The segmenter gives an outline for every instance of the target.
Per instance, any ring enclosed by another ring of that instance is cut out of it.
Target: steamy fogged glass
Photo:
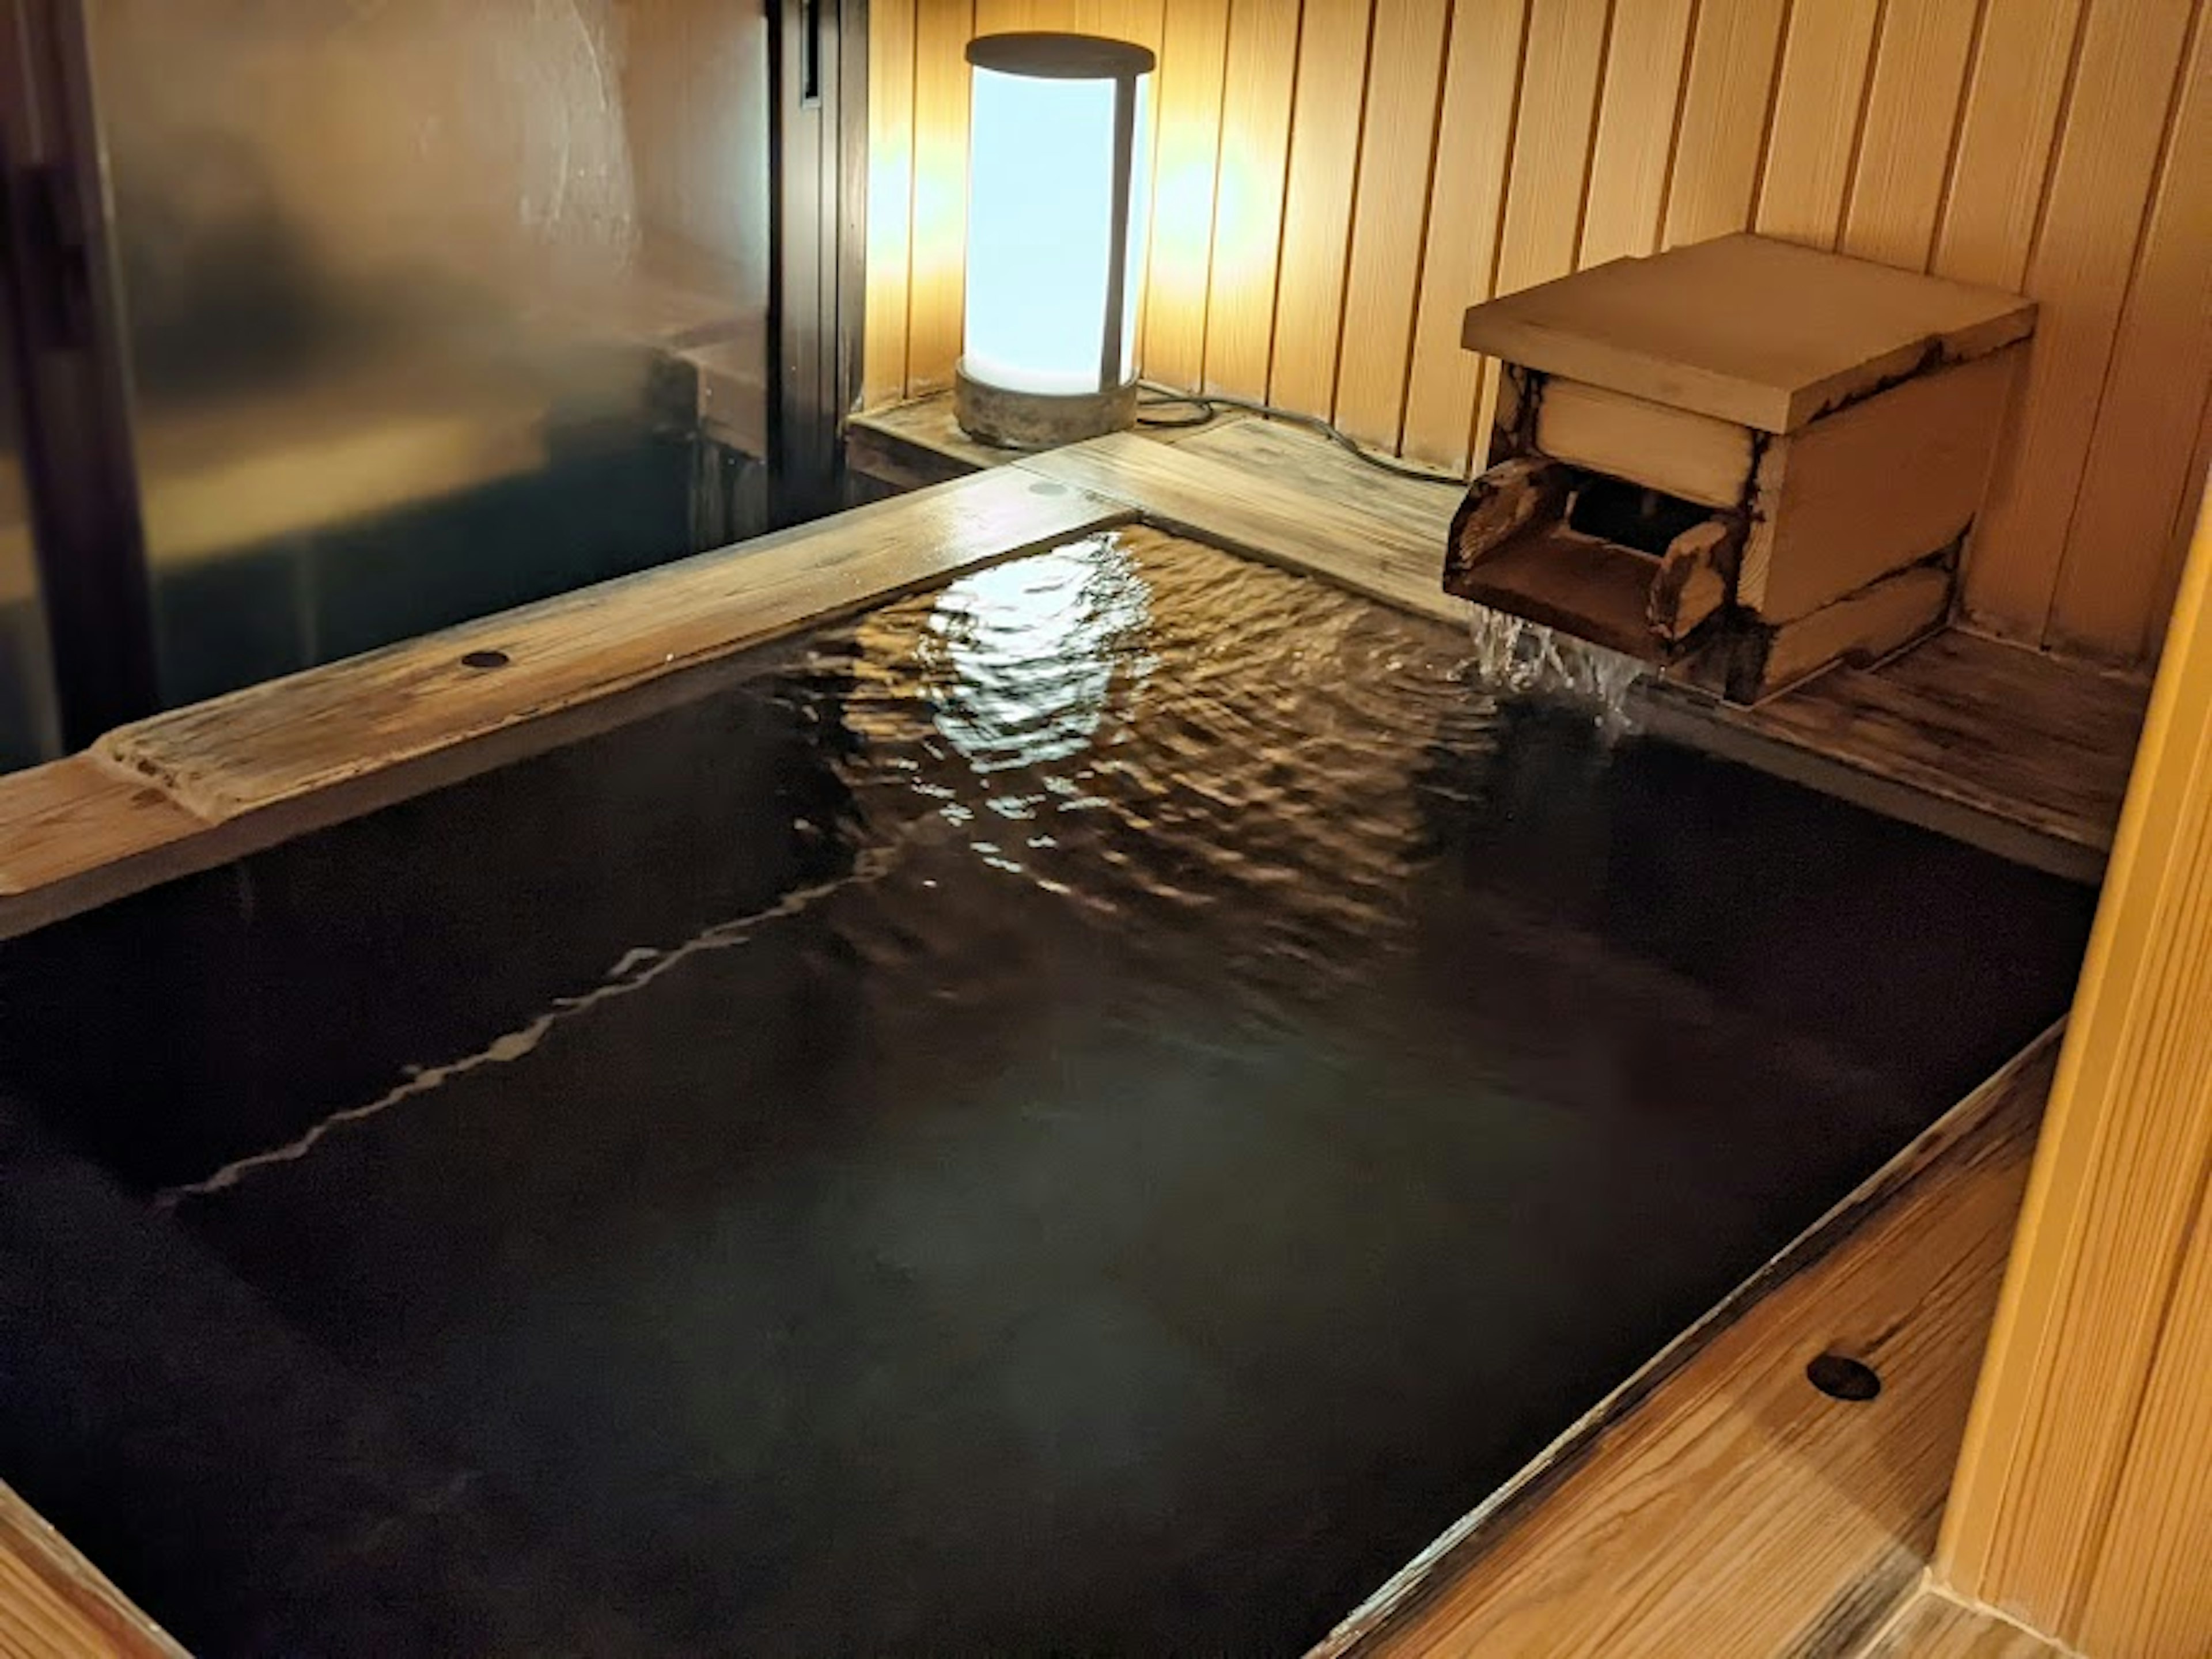
[[[759,8],[698,0],[100,0],[92,8],[94,60],[112,169],[145,508],[168,697],[191,697],[672,556],[751,529],[698,500],[761,447],[769,255],[767,22]],[[718,455],[704,454],[698,386],[710,368],[717,380]]]

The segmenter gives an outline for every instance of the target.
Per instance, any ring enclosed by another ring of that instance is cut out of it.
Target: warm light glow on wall
[[[1066,34],[1009,34],[980,37],[967,50],[972,68],[963,349],[959,371],[967,390],[963,422],[981,407],[994,420],[1008,407],[1000,393],[1120,403],[1134,376],[1134,345],[1149,195],[1145,128],[1152,54],[1131,44]],[[1095,418],[1117,424],[1102,406]]]

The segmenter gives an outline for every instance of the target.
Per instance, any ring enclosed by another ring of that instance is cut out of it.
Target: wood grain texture
[[[913,225],[915,0],[871,0],[869,13],[869,136],[862,398],[866,406],[896,401],[907,396],[908,308],[910,289],[909,260]]]
[[[1881,0],[1830,0],[1791,8],[1753,227],[1761,234],[1827,249],[1835,246],[1865,112],[1869,57]]]
[[[2087,957],[1936,1566],[1946,1583],[2107,1659],[2193,1659],[2212,1649],[2212,1602],[2203,1568],[2212,1557],[2212,1437],[2203,1432],[2204,1364],[2212,1340],[2205,1207],[2212,1160],[2212,520],[2200,520]]]
[[[1533,0],[1523,52],[1522,89],[1496,287],[1498,294],[1510,295],[1574,270],[1591,150],[1609,7],[1606,0]]]
[[[1972,550],[1971,600],[1983,626],[2015,639],[2124,662],[2148,662],[2163,630],[2201,465],[2185,455],[2212,374],[2192,344],[2205,307],[2186,278],[2212,161],[2172,94],[2206,80],[2179,56],[2203,0],[1449,0],[1433,59],[1394,50],[1401,32],[1433,29],[1438,0],[1229,0],[1212,198],[1165,209],[1153,295],[1152,374],[1185,380],[1194,340],[1210,385],[1312,415],[1342,411],[1377,442],[1457,470],[1486,459],[1497,370],[1455,346],[1454,319],[1463,308],[1540,276],[1745,227],[1817,247],[1844,245],[1893,264],[2037,298],[2052,308],[2050,335],[2007,443],[2006,508]],[[942,313],[939,257],[912,237],[939,214],[937,176],[964,155],[919,62],[904,76],[879,59],[878,87],[914,88],[915,210],[906,222],[923,319]],[[1164,0],[978,0],[977,27],[1078,27],[1164,44]],[[943,385],[957,340],[926,323],[911,363],[868,364],[870,386]],[[1441,84],[1434,166],[1363,161],[1363,136],[1396,132],[1419,149],[1422,101]],[[1206,38],[1221,0],[1196,0],[1175,26]],[[871,285],[901,280],[895,233]],[[1407,252],[1405,225],[1425,216],[1427,230]],[[947,0],[903,0],[922,18]]]
[[[1675,141],[1676,153],[1662,242],[1669,247],[1742,230],[1750,223],[1756,176],[1765,142],[1784,0],[1701,0],[1691,54],[1691,66]]]
[[[1306,0],[1304,9],[1276,307],[1269,400],[1302,412],[1323,413],[1333,408],[1363,106],[1367,83],[1370,0]]]
[[[1493,293],[1507,173],[1517,110],[1522,46],[1529,0],[1460,0],[1455,4],[1425,251],[1401,434],[1402,453],[1458,471],[1467,470],[1484,363],[1458,347],[1462,318],[1468,302]]]
[[[1577,263],[1580,266],[1653,252],[1658,244],[1675,123],[1686,68],[1690,22],[1696,0],[1634,0],[1614,5]]]
[[[1255,557],[1324,575],[1339,584],[1407,611],[1464,623],[1469,607],[1439,590],[1437,571],[1455,490],[1389,477],[1346,456],[1334,477],[1309,474],[1308,489],[1284,489],[1274,475],[1274,465],[1224,464],[1223,447],[1247,454],[1282,441],[1261,423],[1247,423],[1217,434],[1213,444],[1156,445],[1130,434],[1118,434],[1023,459],[1017,469],[1126,503],[1152,524]]]
[[[2188,521],[2204,474],[2190,465],[2198,419],[2212,376],[2212,177],[2203,159],[2212,155],[2212,33],[2201,10],[2153,203],[2123,313],[2063,558],[2048,637],[2056,645],[2120,661],[2142,658],[2176,520]]]
[[[0,1483],[0,1652],[13,1659],[185,1659],[185,1652],[3,1483]]]
[[[1944,550],[1965,533],[1982,501],[1994,447],[2027,348],[2016,345],[1967,363],[1911,379],[1774,441],[1760,460],[1757,522],[1746,547],[1739,589],[1741,602],[1771,621],[1797,617],[1889,572]]]
[[[1464,343],[1495,357],[1775,433],[1793,431],[1826,410],[1923,367],[1932,349],[1957,362],[1987,355],[2025,337],[2034,325],[2035,307],[2019,296],[1936,279],[1757,236],[1733,234],[1638,261],[1619,261],[1471,308],[1462,328]]]
[[[1911,0],[1887,6],[1875,55],[1845,221],[1836,245],[1841,252],[1914,270],[1926,267],[1941,207],[1950,148],[1974,27],[1984,0]]]
[[[2039,641],[2046,637],[2058,572],[2098,412],[2191,16],[2187,0],[2090,0],[2081,55],[2026,287],[2044,301],[2020,421],[2002,456],[1990,503],[1969,549],[1964,591],[1967,611],[1991,629]]]
[[[1971,1608],[1930,1587],[1923,1587],[1893,1620],[1890,1626],[1852,1659],[2065,1659],[2060,1650],[2039,1636],[2005,1621],[1985,1609]]]
[[[1717,711],[1714,715],[1939,799],[2001,816],[2075,845],[2097,849],[2111,847],[2143,711],[2144,690],[2139,682],[2069,665],[2008,644],[1951,629],[1873,669],[1840,667],[1752,711]]]
[[[2084,0],[1990,0],[1964,94],[1953,177],[1929,268],[1942,275],[2007,289],[2019,289],[2026,279],[2063,94],[2072,69]]]
[[[1771,698],[1819,673],[1840,659],[1875,663],[1941,626],[1950,605],[1951,583],[1948,571],[1923,565],[1887,575],[1808,615],[1781,623],[1768,638],[1756,667],[1731,689],[1730,695],[1741,701]]]
[[[1176,0],[1165,9],[1158,69],[1155,77],[1152,234],[1139,356],[1143,374],[1176,386],[1195,388],[1203,380],[1212,236],[1217,180],[1229,20],[1229,0]]]
[[[1372,35],[1370,76],[1389,95],[1369,98],[1364,119],[1356,189],[1357,204],[1348,269],[1334,413],[1335,422],[1358,441],[1390,450],[1398,445],[1436,146],[1448,4],[1443,0],[1393,0],[1377,8]]]
[[[1730,757],[2075,880],[2096,880],[2109,848],[2148,689],[2143,682],[1966,634],[1944,633],[1871,671],[1840,666],[1754,708],[1735,708],[1669,682],[1644,680],[1631,693],[1633,717],[1656,734]],[[1466,614],[1437,592],[1437,574],[1459,491],[1380,473],[1310,432],[1255,418],[1085,446],[1076,463],[1089,487],[1195,536],[1322,574],[1414,612],[1461,619]],[[905,448],[924,450],[959,466],[1005,465],[1006,452],[981,450],[953,436],[942,398],[866,422],[893,428]],[[1143,464],[1143,450],[1167,450],[1168,441],[1203,466]],[[1027,464],[1048,469],[1061,463],[1042,456]],[[1363,538],[1373,538],[1382,556],[1363,551]]]
[[[1505,1493],[1456,1528],[1323,1645],[1323,1654],[1511,1656],[1511,1659],[1751,1659],[1846,1652],[1911,1590],[1934,1535],[2023,1182],[2055,1043],[2047,1036],[1985,1087],[1535,1464]],[[1805,1381],[1807,1361],[1830,1347],[1864,1358],[1884,1379],[1879,1400],[1856,1407],[1826,1399]]]
[[[1205,389],[1255,401],[1266,398],[1273,345],[1274,299],[1282,236],[1299,20],[1297,9],[1274,0],[1232,0],[1224,69],[1218,185],[1213,207],[1204,376]]]
[[[118,728],[102,740],[99,753],[125,773],[158,782],[173,800],[209,821],[228,819],[345,781],[363,769],[387,769],[584,700],[602,696],[950,575],[981,562],[1066,538],[1116,519],[1112,506],[1075,489],[1041,495],[1030,479],[1008,470],[981,475],[477,621]],[[503,665],[472,668],[463,658],[482,650],[500,653]]]
[[[914,179],[908,267],[909,274],[905,382],[908,396],[950,386],[963,341],[967,184],[967,136],[969,73],[963,50],[975,28],[970,0],[915,0],[916,15],[912,82]],[[871,88],[889,65],[871,64]]]
[[[637,716],[641,700],[677,696],[693,677],[750,646],[991,561],[1127,520],[1123,507],[1006,467],[395,646],[118,728],[88,754],[0,780],[0,938],[12,935],[125,895]],[[504,665],[472,669],[462,658],[477,650],[504,653]]]
[[[1638,483],[1688,500],[1722,508],[1733,508],[1744,501],[1753,472],[1753,433],[1743,426],[1555,376],[1542,386],[1536,416],[1537,447],[1549,456]]]

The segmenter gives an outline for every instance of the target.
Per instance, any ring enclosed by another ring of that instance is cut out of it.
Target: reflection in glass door
[[[753,533],[763,526],[769,234],[769,21],[759,7],[706,0],[94,0],[88,7],[91,64],[106,150],[133,398],[133,422],[165,702],[180,702]]]

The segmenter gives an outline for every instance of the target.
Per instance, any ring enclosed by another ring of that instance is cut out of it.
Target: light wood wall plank
[[[1936,274],[2017,291],[2023,283],[2051,164],[2052,142],[2076,46],[2084,0],[1990,0],[1964,98],[1953,180],[1930,266]]]
[[[1150,258],[1139,357],[1143,374],[1177,387],[1195,388],[1203,378],[1211,243],[1219,146],[1229,11],[1228,0],[1176,0],[1166,9],[1158,73]]]
[[[1496,291],[1506,295],[1575,270],[1583,204],[1589,164],[1609,4],[1607,0],[1535,0],[1528,21],[1511,176],[1507,198]]]
[[[1868,91],[1868,72],[1880,0],[1817,0],[1792,9],[1780,66],[1775,110],[1753,227],[1761,234],[1823,248],[1833,247],[1838,233]]]
[[[2144,1396],[2107,1533],[2086,1591],[2077,1642],[2082,1651],[2127,1659],[2130,1655],[2191,1659],[2212,1650],[2212,1229],[2203,1223],[2212,1194],[2199,1190],[2197,1214]]]
[[[1846,219],[1837,245],[1840,252],[1911,270],[1925,269],[1936,231],[1972,36],[1983,0],[1893,0],[1882,15]]]
[[[1606,0],[1534,0],[1526,32],[1519,104],[1494,292],[1508,295],[1575,270],[1610,8]],[[1497,394],[1496,365],[1485,364],[1473,437],[1479,460],[1486,460]]]
[[[1213,209],[1211,266],[1206,310],[1205,384],[1207,390],[1249,399],[1265,399],[1273,342],[1273,304],[1281,245],[1299,21],[1297,0],[1232,0],[1222,108],[1219,181]]]
[[[2188,458],[2212,375],[2204,345],[2201,246],[2207,165],[2196,104],[2167,116],[2197,0],[883,0],[875,66],[878,198],[872,201],[866,392],[874,400],[945,386],[958,349],[964,167],[965,27],[1068,27],[1143,40],[1162,53],[1157,216],[1139,357],[1148,374],[1348,420],[1367,439],[1453,467],[1486,448],[1495,369],[1457,349],[1458,317],[1468,304],[1587,264],[1744,228],[2033,295],[2044,303],[2037,350],[1966,563],[1965,604],[1978,625],[2024,641],[2141,662],[2161,635],[2202,463]],[[912,200],[902,222],[896,204],[903,131]],[[909,13],[912,62],[896,63]]]
[[[2205,386],[2212,380],[2212,46],[2200,15],[2191,58],[2184,67],[2180,104],[2167,138],[2158,188],[2120,323],[2073,522],[2068,532],[2049,638],[2055,645],[2123,661],[2140,656],[2169,552],[2171,530],[2184,500],[2203,478],[2188,471]]]
[[[2201,519],[2106,884],[1939,1548],[1936,1572],[1948,1584],[2106,1659],[2194,1659],[2212,1640],[2204,1593],[2189,1584],[2212,1557],[2212,1440],[2195,1430],[2212,1297],[2203,1292],[2207,1179],[2212,1179],[2212,526]],[[2194,1407],[2175,1400],[2179,1389],[2198,1391]]]
[[[2191,531],[2212,476],[2212,385],[2204,388],[2204,403],[2198,417],[2197,441],[2184,475],[2185,493],[2167,539],[2168,550],[2147,616],[2142,659],[2154,664],[2160,658],[2186,562]]]
[[[907,390],[911,396],[950,386],[962,341],[966,216],[969,72],[963,51],[975,29],[970,0],[916,0],[913,87],[915,180],[909,261],[911,287],[908,313]]]
[[[1990,502],[1972,537],[1964,576],[1968,612],[1993,630],[2039,642],[2048,623],[2060,564],[2129,279],[2190,18],[2186,0],[2090,0],[2091,9],[2027,289],[2042,302],[2027,392],[1993,481]]]
[[[1483,361],[1459,347],[1464,309],[1492,295],[1528,0],[1459,0],[1454,15],[1427,244],[1425,253],[1402,436],[1403,453],[1420,460],[1456,469],[1466,466]]]
[[[1370,0],[1306,0],[1296,89],[1270,389],[1271,401],[1303,412],[1326,412],[1333,404],[1368,52]]]
[[[1407,364],[1435,154],[1447,0],[1390,0],[1376,12],[1369,79],[1375,92],[1366,102],[1355,192],[1356,209],[1342,330],[1352,348],[1340,353],[1334,418],[1352,438],[1390,449],[1397,446],[1407,386]]]
[[[915,0],[872,0],[869,15],[870,96],[868,189],[862,380],[864,403],[872,405],[905,396],[910,237],[912,218]]]
[[[1616,0],[1607,52],[1577,263],[1581,267],[1650,253],[1657,246],[1677,110],[1680,102],[1694,0]]]
[[[1777,59],[1784,0],[1705,0],[1698,11],[1665,223],[1663,243],[1670,246],[1746,229],[1749,223]]]

